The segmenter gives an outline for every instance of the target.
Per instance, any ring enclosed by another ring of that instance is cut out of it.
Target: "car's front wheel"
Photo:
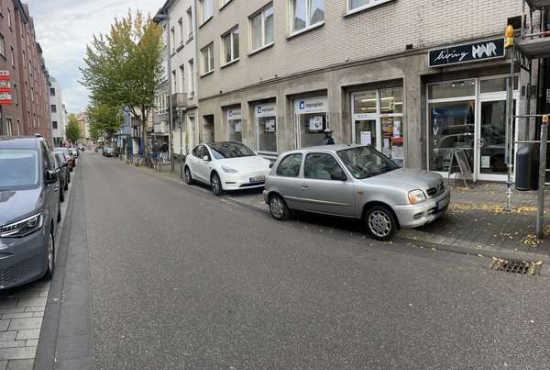
[[[365,220],[369,234],[375,239],[383,241],[391,239],[395,234],[397,230],[397,223],[394,215],[387,207],[380,205],[370,207],[366,213]]]
[[[284,200],[281,196],[277,195],[270,196],[269,205],[270,212],[273,218],[280,221],[288,220],[290,216],[290,212]]]
[[[191,185],[195,182],[194,181],[190,170],[189,167],[186,167],[184,171],[184,176],[186,184]]]
[[[212,191],[216,196],[220,196],[223,195],[223,188],[221,180],[218,174],[217,173],[213,173],[211,179],[211,187]]]
[[[52,279],[53,277],[55,266],[55,254],[54,239],[52,234],[51,232],[47,235],[49,235],[47,243],[47,252],[46,250],[47,258],[47,267],[43,279],[47,281]]]

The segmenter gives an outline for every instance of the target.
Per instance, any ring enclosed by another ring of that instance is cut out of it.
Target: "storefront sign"
[[[296,101],[296,114],[301,115],[299,114],[318,113],[323,113],[328,111],[328,101],[326,97],[318,97],[320,98],[300,99]]]
[[[13,102],[11,92],[11,81],[10,72],[6,70],[0,70],[0,105],[11,105]]]
[[[227,109],[227,120],[241,120],[241,109],[239,108],[234,108],[230,109]]]
[[[255,106],[255,115],[257,118],[266,117],[271,117],[276,116],[276,104],[274,103],[269,103],[265,104],[259,104]]]
[[[429,67],[440,67],[463,63],[487,60],[498,58],[502,58],[505,56],[504,39],[501,38],[492,40],[468,44],[459,45],[441,49],[431,50],[429,53]]]

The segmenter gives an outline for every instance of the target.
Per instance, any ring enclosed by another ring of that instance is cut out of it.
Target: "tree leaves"
[[[81,132],[80,125],[78,121],[76,116],[73,114],[69,114],[68,118],[68,122],[66,126],[65,133],[67,138],[71,143],[76,144],[81,137]]]

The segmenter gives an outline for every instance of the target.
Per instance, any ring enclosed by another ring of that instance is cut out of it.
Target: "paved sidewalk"
[[[421,228],[401,230],[397,237],[413,245],[424,246],[456,252],[483,256],[533,261],[544,260],[550,263],[550,240],[539,244],[535,236],[537,193],[513,191],[512,198],[513,212],[504,212],[506,201],[506,183],[481,182],[464,186],[462,182],[451,183],[452,191],[452,199],[448,212],[442,219]],[[226,194],[226,199],[263,211],[268,212],[268,208],[264,201],[260,191],[246,191],[237,193]],[[161,172],[145,169],[141,169],[162,178],[182,183],[179,163],[176,163],[175,172],[171,174],[169,165],[164,166]],[[545,213],[550,213],[550,199],[547,200]],[[550,221],[545,229],[549,240],[550,238]]]

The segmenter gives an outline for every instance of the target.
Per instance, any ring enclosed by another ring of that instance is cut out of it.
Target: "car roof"
[[[39,149],[41,143],[45,139],[34,137],[12,137],[0,136],[0,149]]]
[[[298,149],[290,151],[283,153],[284,155],[296,153],[305,153],[305,154],[313,152],[326,152],[335,153],[339,151],[354,148],[367,147],[367,145],[345,144],[338,144],[334,145],[328,145],[316,146]]]

